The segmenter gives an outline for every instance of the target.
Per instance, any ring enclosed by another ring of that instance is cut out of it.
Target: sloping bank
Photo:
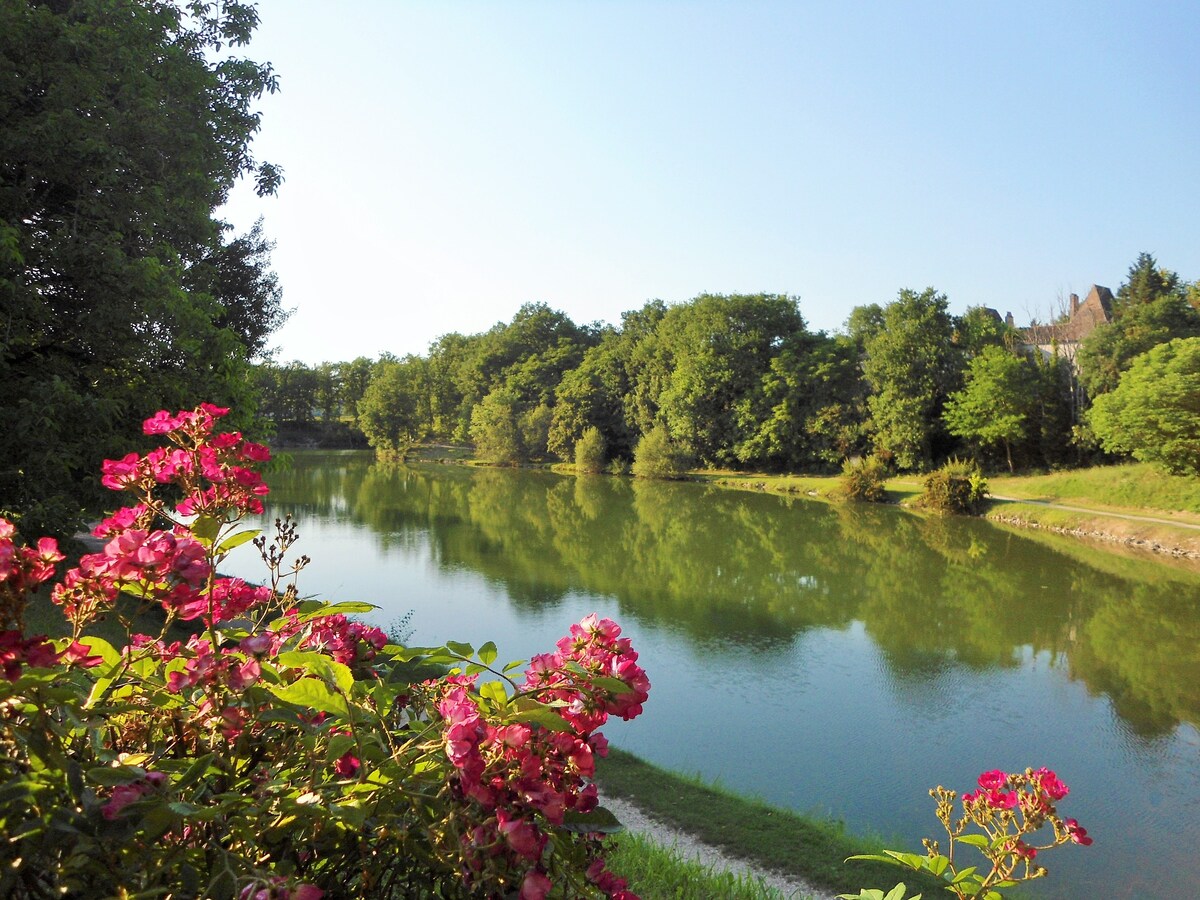
[[[1008,479],[1000,479],[994,487],[984,518],[1000,524],[1084,539],[1115,550],[1149,551],[1166,558],[1200,560],[1200,514],[1185,510],[1165,511],[1150,507],[1095,503],[1086,498],[1060,497],[1051,491],[1033,491],[1046,499],[1030,496],[1010,496]],[[723,472],[704,472],[693,475],[696,480],[731,489],[799,495],[826,502],[836,502],[840,479],[835,476],[805,476],[763,475]],[[886,483],[889,502],[908,507],[921,492],[920,482],[913,478],[893,478]],[[1110,475],[1118,480],[1126,469],[1143,469],[1139,465],[1098,470],[1092,474],[1098,477]],[[1038,479],[1028,478],[1020,480],[1036,486]],[[1057,476],[1043,476],[1049,481]]]
[[[746,861],[756,868],[776,873],[791,883],[802,883],[819,896],[833,896],[840,892],[857,892],[864,887],[890,887],[903,879],[913,891],[938,889],[938,883],[932,880],[923,882],[912,873],[882,864],[858,860],[845,862],[853,854],[877,852],[887,846],[880,838],[849,835],[839,822],[809,818],[736,795],[695,778],[684,777],[652,765],[631,754],[612,748],[608,758],[601,761],[596,777],[604,796],[626,799],[649,818],[679,830],[733,858]],[[919,850],[893,844],[895,849]]]

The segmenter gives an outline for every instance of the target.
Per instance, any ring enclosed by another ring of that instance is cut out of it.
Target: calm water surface
[[[604,729],[614,743],[661,765],[702,776],[777,805],[843,820],[850,829],[894,834],[898,848],[918,850],[921,836],[939,836],[927,790],[938,783],[963,791],[983,769],[1048,765],[1072,788],[1061,812],[1079,819],[1097,839],[1090,849],[1069,845],[1046,856],[1051,875],[1030,896],[1071,898],[1196,897],[1200,871],[1200,574],[1144,558],[1126,558],[1074,541],[1006,531],[976,520],[928,520],[888,508],[850,508],[697,486],[432,465],[412,468],[376,466],[365,454],[296,454],[293,470],[273,476],[268,518],[290,512],[301,522],[301,550],[314,558],[301,580],[301,592],[376,603],[375,623],[386,627],[408,615],[414,644],[496,640],[503,659],[523,659],[550,648],[570,623],[593,611],[615,618],[633,640],[654,685],[643,718]],[[229,568],[249,578],[262,572],[247,552]]]

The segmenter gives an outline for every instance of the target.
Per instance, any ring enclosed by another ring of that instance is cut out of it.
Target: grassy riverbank
[[[984,515],[993,521],[1059,532],[1179,555],[1200,556],[1200,479],[1167,475],[1146,464],[1126,464],[1035,475],[989,475],[991,499]],[[837,501],[840,477],[776,475],[709,470],[693,473],[694,480],[729,488],[805,496],[811,499]],[[889,502],[909,505],[922,492],[921,476],[907,475],[889,479],[885,485]]]
[[[881,839],[847,834],[840,823],[805,817],[739,796],[699,780],[671,773],[614,748],[598,769],[597,780],[605,793],[631,800],[648,815],[694,835],[697,839],[762,867],[803,880],[832,892],[855,892],[864,887],[889,887],[904,879],[914,891],[938,889],[935,881],[919,885],[911,874],[886,865],[862,861],[844,862],[852,854],[877,852],[886,845]],[[704,896],[700,894],[670,894],[666,896]],[[640,893],[640,885],[631,882],[631,888]]]

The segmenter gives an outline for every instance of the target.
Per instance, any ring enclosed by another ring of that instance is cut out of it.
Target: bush
[[[660,424],[654,427],[639,440],[634,452],[634,459],[631,469],[633,474],[639,477],[661,479],[672,479],[679,478],[687,472],[690,460],[688,454],[673,442],[665,426]]]
[[[952,459],[925,478],[924,491],[916,503],[920,507],[945,514],[975,514],[980,511],[987,494],[987,483],[976,462]]]
[[[1173,475],[1200,475],[1200,368],[1200,338],[1174,339],[1134,358],[1129,369],[1121,375],[1117,387],[1110,393],[1097,397],[1090,413],[1090,425],[1105,450],[1112,453],[1127,453],[1141,461],[1154,463]]]
[[[596,427],[588,427],[575,445],[575,467],[578,472],[590,474],[600,473],[604,470],[605,454],[606,450],[603,436]]]
[[[842,467],[841,494],[845,499],[862,502],[883,502],[887,499],[884,484],[888,476],[887,464],[876,456],[864,459],[846,460]]]
[[[173,896],[252,900],[319,900],[323,895],[382,898],[514,896],[629,897],[623,882],[604,869],[601,833],[617,829],[615,819],[597,806],[593,759],[607,747],[598,729],[610,715],[638,716],[650,685],[616,623],[590,615],[519,674],[520,663],[499,668],[494,644],[414,648],[392,644],[381,630],[347,618],[370,605],[299,600],[295,579],[308,558],[286,563],[297,533],[288,519],[278,523],[273,541],[237,523],[263,510],[260,464],[270,458],[266,448],[212,428],[226,410],[206,406],[173,416],[163,411],[145,423],[146,433],[166,437],[169,446],[105,462],[102,483],[135,499],[96,528],[104,549],[84,557],[50,593],[71,624],[72,636],[56,643],[21,633],[22,612],[29,593],[52,579],[61,556],[52,538],[21,547],[12,525],[0,518],[0,807],[0,897]],[[159,608],[164,626],[156,636],[135,635],[121,649],[84,632],[102,616],[121,617],[121,597]],[[252,539],[264,558],[268,578],[260,588],[216,574],[229,551]],[[192,635],[177,640],[172,627],[190,622]]]
[[[630,474],[631,465],[627,459],[617,457],[609,461],[606,470],[609,474],[617,476],[625,476]]]

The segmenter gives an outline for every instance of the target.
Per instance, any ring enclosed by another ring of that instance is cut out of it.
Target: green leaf
[[[489,681],[480,685],[479,690],[480,696],[490,701],[499,706],[504,706],[508,701],[508,695],[502,682],[496,681]]]
[[[540,706],[535,708],[521,709],[515,712],[511,717],[513,721],[522,722],[539,725],[551,731],[562,732],[573,731],[572,726],[561,717],[548,708]]]
[[[510,662],[502,668],[502,672],[506,674],[527,664],[527,660],[516,660]]]
[[[633,688],[625,682],[613,677],[607,676],[595,676],[590,679],[593,685],[615,694],[625,694],[632,693]]]
[[[478,649],[478,659],[485,665],[490,666],[492,662],[496,659],[498,653],[496,645],[492,641],[488,641]]]
[[[107,691],[111,686],[114,680],[112,677],[102,677],[97,679],[84,704],[84,709],[91,709]]]
[[[249,542],[261,534],[261,529],[251,529],[238,532],[225,539],[217,548],[217,553],[225,553],[242,545]]]
[[[452,641],[447,641],[445,646],[450,652],[455,654],[460,657],[469,658],[474,655],[474,648],[470,644]]]
[[[625,830],[623,826],[612,812],[603,807],[596,807],[586,814],[575,810],[567,810],[564,815],[564,819],[561,828],[566,831],[574,833],[590,833],[613,834],[619,833]]]
[[[344,699],[333,691],[323,682],[314,678],[302,678],[289,685],[267,685],[267,690],[281,700],[300,706],[338,715],[344,718],[349,717],[349,710]]]
[[[319,617],[338,614],[351,615],[369,613],[379,608],[376,605],[359,601],[343,601],[335,603],[319,603],[312,607],[308,602],[300,604],[301,613],[296,617],[295,622],[306,622]]]
[[[220,519],[202,514],[191,524],[190,530],[195,538],[206,547],[211,547],[219,533],[221,525]]]
[[[924,864],[925,858],[915,854],[884,850],[885,855],[871,854],[856,855],[847,858],[847,860],[863,860],[878,861],[909,868],[920,871],[926,868]]]
[[[277,655],[276,660],[281,667],[302,669],[315,676],[332,682],[343,692],[348,693],[353,687],[354,679],[352,671],[344,664],[331,659],[323,654],[315,651],[288,651]]]
[[[89,655],[100,656],[104,663],[110,666],[115,666],[119,665],[121,658],[117,650],[105,639],[95,636],[81,636],[78,642],[89,649]]]
[[[345,821],[357,829],[361,829],[365,823],[366,817],[366,811],[360,807],[357,803],[345,803],[341,804],[335,803],[330,805],[329,809],[336,817]]]
[[[182,791],[192,786],[201,780],[213,767],[212,765],[216,757],[212,752],[196,759],[187,769],[177,783],[178,790]]]
[[[966,834],[954,839],[958,842],[984,850],[989,848],[990,843],[986,836],[978,834]]]
[[[973,876],[978,867],[972,866],[958,872],[950,881],[951,884],[957,884]]]
[[[340,734],[331,736],[325,758],[332,761],[341,757],[356,746],[355,738],[351,735]]]

